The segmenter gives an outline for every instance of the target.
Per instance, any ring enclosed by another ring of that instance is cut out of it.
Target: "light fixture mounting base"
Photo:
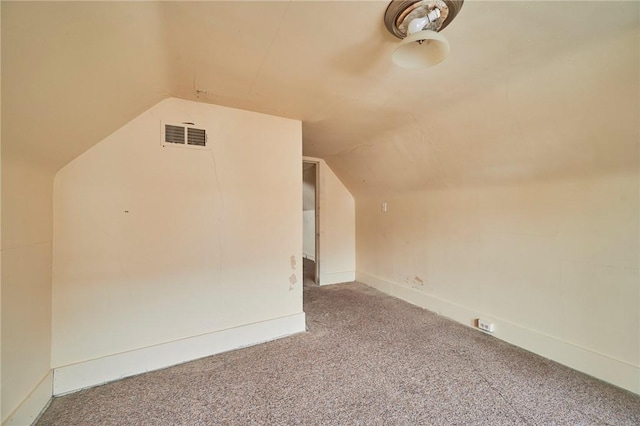
[[[464,0],[392,0],[385,11],[384,20],[385,25],[389,32],[398,38],[403,39],[407,36],[407,28],[410,20],[419,15],[425,16],[430,7],[436,7],[438,3],[444,5],[443,9],[448,9],[436,31],[440,31],[446,27],[457,15],[461,10]]]

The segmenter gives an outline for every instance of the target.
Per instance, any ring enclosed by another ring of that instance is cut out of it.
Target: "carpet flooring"
[[[37,425],[286,425],[290,424],[337,425],[640,425],[640,397],[590,377],[357,283],[324,287],[305,284],[304,300],[308,332],[264,344],[205,358],[170,368],[144,374],[54,399]]]

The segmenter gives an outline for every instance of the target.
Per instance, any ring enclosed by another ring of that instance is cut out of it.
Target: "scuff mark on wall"
[[[409,285],[412,288],[416,289],[420,289],[424,288],[425,284],[423,280],[418,276],[417,275],[412,278],[408,276],[405,280],[405,283]]]
[[[292,290],[294,285],[297,283],[297,278],[295,273],[293,274],[291,274],[289,278],[290,285],[289,290]]]
[[[296,283],[297,283],[297,278],[295,272],[290,275],[289,279],[290,285],[289,290],[291,291]],[[295,271],[297,266],[297,263],[295,255],[291,255],[290,259],[291,269]]]

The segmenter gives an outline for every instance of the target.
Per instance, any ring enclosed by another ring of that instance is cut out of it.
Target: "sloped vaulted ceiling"
[[[2,64],[3,154],[19,155],[56,170],[157,101],[169,96],[224,105],[303,120],[304,154],[326,159],[355,195],[462,185],[496,184],[638,169],[640,6],[638,2],[489,2],[468,0],[456,20],[443,32],[453,48],[450,57],[439,66],[421,71],[396,68],[389,59],[397,40],[385,31],[382,19],[387,3],[376,1],[149,2],[2,3]]]
[[[55,171],[148,108],[170,95],[160,5],[155,3],[85,2],[2,2],[2,150],[3,158],[34,163],[48,170]]]

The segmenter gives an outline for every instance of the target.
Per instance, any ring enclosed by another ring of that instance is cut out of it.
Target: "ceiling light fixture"
[[[405,68],[426,68],[442,62],[448,55],[450,49],[449,44],[445,37],[438,32],[443,29],[457,16],[465,0],[392,0],[385,12],[384,19],[385,25],[391,34],[403,40],[392,54],[392,59],[395,64]]]

